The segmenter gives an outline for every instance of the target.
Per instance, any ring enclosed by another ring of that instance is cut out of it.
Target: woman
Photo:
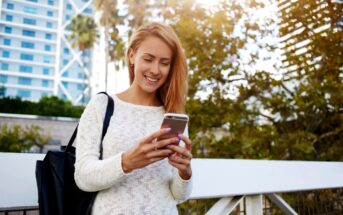
[[[99,146],[102,127],[108,97],[104,95],[96,95],[87,106],[80,120],[76,149],[75,180],[80,189],[87,191],[99,191],[92,209],[93,214],[178,214],[176,204],[186,200],[190,195],[192,183],[191,177],[192,173],[190,162],[192,157],[191,152],[191,141],[184,135],[160,141],[156,140],[162,135],[169,132],[169,129],[160,129],[164,113],[169,112],[183,113],[187,86],[186,80],[187,68],[185,59],[179,39],[171,27],[158,23],[152,23],[141,27],[132,35],[126,55],[126,60],[128,64],[131,84],[127,90],[114,96],[115,108],[107,133],[103,141],[103,160],[99,160]],[[184,144],[177,145],[180,140]]]

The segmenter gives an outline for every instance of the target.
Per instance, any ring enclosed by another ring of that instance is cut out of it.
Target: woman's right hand
[[[142,168],[167,157],[171,155],[173,151],[165,147],[170,144],[177,143],[180,141],[179,137],[175,137],[158,141],[157,140],[159,137],[171,131],[169,128],[163,128],[142,139],[133,147],[127,151],[122,154],[122,167],[124,172],[127,173],[132,171],[136,169]]]

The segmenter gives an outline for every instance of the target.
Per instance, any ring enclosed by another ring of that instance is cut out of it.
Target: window
[[[64,48],[64,52],[65,54],[69,54],[69,49],[68,48]]]
[[[9,15],[6,15],[5,19],[7,20],[5,21],[13,21],[13,16]]]
[[[1,70],[5,70],[5,71],[9,70],[9,64],[7,63],[2,63],[1,66]]]
[[[19,68],[20,73],[21,72],[28,73],[32,73],[32,67],[30,66],[25,66],[21,65]]]
[[[29,98],[31,96],[31,92],[27,90],[18,90],[17,93],[18,96],[24,98]]]
[[[37,13],[37,9],[33,7],[31,7],[25,6],[24,8],[24,12],[28,13],[35,14]]]
[[[68,10],[72,10],[72,5],[68,3],[66,6],[66,7]]]
[[[85,11],[85,13],[90,14],[92,13],[92,9],[90,8],[86,8]]]
[[[23,77],[19,77],[18,80],[18,84],[25,85],[31,85],[32,83],[32,79],[30,78]]]
[[[7,82],[7,78],[9,78],[5,75],[0,75],[0,82],[2,83],[6,83]]]
[[[34,49],[34,43],[28,42],[23,41],[22,43],[21,41],[21,47],[26,48]]]
[[[52,28],[52,23],[51,22],[47,22],[46,25],[47,28]]]
[[[2,53],[2,57],[7,58],[11,57],[10,56],[10,55],[9,51],[3,51]]]
[[[43,61],[45,63],[51,63],[51,58],[48,56],[44,56]]]
[[[22,33],[23,36],[35,37],[35,32],[33,31],[27,30],[23,30]]]
[[[38,0],[28,0],[26,1],[34,2],[38,2]]]
[[[49,45],[45,45],[44,48],[45,51],[51,51],[51,46]]]
[[[42,87],[49,87],[49,81],[47,80],[42,80]]]
[[[77,84],[77,89],[81,91],[82,89],[83,91],[83,87],[82,84]]]
[[[69,76],[69,72],[67,71],[65,71],[62,76],[64,77],[68,77]]]
[[[33,55],[31,54],[21,54],[20,57],[21,60],[24,60],[33,61]]]
[[[24,18],[23,21],[24,24],[32,25],[36,25],[36,20],[32,19]]]
[[[67,65],[68,64],[68,60],[64,59],[63,61],[63,65]]]
[[[5,29],[5,33],[12,33],[12,28],[11,27],[7,27],[6,25]]]
[[[3,40],[3,44],[6,45],[11,45],[11,40],[6,38],[6,39]]]
[[[66,15],[65,18],[67,20],[71,19],[70,18],[70,15]]]
[[[84,57],[89,57],[90,53],[89,51],[84,51],[83,54]]]
[[[49,39],[48,40],[52,39],[52,35],[50,33],[46,33],[45,35],[45,39]]]
[[[53,16],[53,12],[51,11],[47,11],[47,16],[52,17]]]
[[[45,75],[49,75],[49,69],[47,68],[43,68],[43,74]]]
[[[68,87],[68,83],[66,82],[62,82],[63,86],[67,89]]]
[[[48,3],[48,5],[52,5],[50,6],[54,5],[54,1],[53,0],[49,0]]]
[[[11,3],[7,3],[7,9],[13,10],[14,9],[14,5]]]
[[[82,73],[78,73],[78,78],[81,79],[82,77]]]

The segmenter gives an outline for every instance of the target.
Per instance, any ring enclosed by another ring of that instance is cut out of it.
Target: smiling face
[[[171,67],[172,59],[172,51],[168,45],[164,41],[157,37],[151,36],[143,40],[136,51],[131,49],[129,53],[129,57],[130,63],[134,68],[134,79],[132,85],[141,91],[151,94],[151,93],[156,94],[157,90],[164,84],[167,79]]]

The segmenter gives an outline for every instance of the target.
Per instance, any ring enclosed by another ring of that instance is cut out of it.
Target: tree
[[[85,86],[85,77],[86,71],[84,66],[84,62],[83,53],[84,51],[92,48],[94,44],[98,37],[97,27],[95,22],[93,18],[91,17],[78,14],[77,16],[73,18],[69,27],[71,34],[68,39],[71,41],[73,49],[74,48],[76,47],[81,51],[82,55],[82,76],[83,81],[82,100],[84,104],[84,100],[85,94],[84,96]],[[88,82],[89,98],[91,98],[91,72],[89,68],[88,77]]]
[[[123,24],[123,17],[119,16],[119,12],[117,6],[117,0],[96,0],[94,3],[94,8],[98,11],[102,11],[102,15],[100,20],[100,24],[105,27],[105,91],[107,91],[108,77],[108,61],[118,61],[123,58],[124,54],[124,47],[123,40],[119,36],[119,31],[118,26]]]
[[[1,133],[0,131],[0,152],[29,152],[32,148],[34,146],[39,148],[41,152],[44,145],[50,141],[50,137],[41,133],[43,132],[41,128],[33,125],[28,127],[24,129],[18,125],[15,125],[11,127],[5,124],[0,126]]]
[[[46,97],[48,96],[42,96],[38,103],[25,100],[23,100],[19,97],[11,98],[13,97],[8,97],[0,98],[0,112],[3,113],[27,114],[35,115],[48,116],[57,116],[72,117],[79,118],[84,110],[84,106],[75,106],[69,101],[64,100],[56,96]]]

